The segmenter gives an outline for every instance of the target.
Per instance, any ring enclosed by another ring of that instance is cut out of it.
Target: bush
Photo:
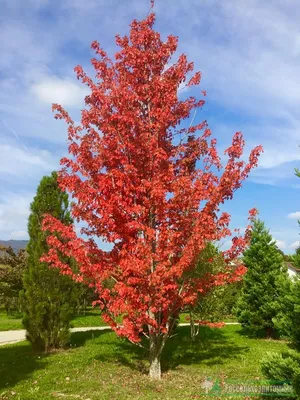
[[[263,374],[269,379],[280,381],[287,381],[291,382],[298,399],[300,399],[300,353],[294,350],[288,351],[280,354],[278,353],[268,353],[266,357],[262,360],[261,365],[261,369]]]

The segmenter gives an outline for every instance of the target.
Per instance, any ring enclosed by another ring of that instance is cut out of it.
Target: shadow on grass
[[[23,315],[22,314],[17,312],[9,314],[3,313],[0,312],[0,317],[3,318],[10,320],[17,320],[22,319]]]
[[[162,371],[174,370],[180,365],[203,364],[210,366],[217,364],[222,364],[231,358],[235,358],[248,350],[248,346],[241,346],[232,341],[224,333],[222,329],[211,329],[207,327],[202,327],[199,335],[193,343],[190,338],[189,327],[178,327],[176,331],[176,335],[168,340],[162,354]],[[109,332],[97,331],[97,338],[105,333],[108,335],[102,337],[99,341],[99,351],[95,358],[102,362],[116,362],[121,365],[126,366],[143,373],[148,373],[148,343],[144,339],[142,343],[145,348],[139,347],[130,343],[125,339],[116,338],[114,333]],[[82,345],[86,340],[86,331],[79,334],[74,332],[74,336],[76,345]],[[92,338],[92,333],[89,333],[89,338]],[[100,350],[104,345],[105,351]]]
[[[33,372],[38,369],[42,369],[46,367],[48,362],[47,361],[48,355],[35,353],[33,351],[30,343],[26,342],[22,342],[8,346],[0,346],[0,391],[10,388],[19,382],[30,377]]]
[[[98,347],[94,359],[103,362],[110,362],[121,365],[126,366],[139,371],[146,372],[144,364],[148,356],[147,350],[131,343],[126,339],[118,337],[110,328],[105,330],[99,330],[80,332],[73,332],[71,335],[71,347],[77,347],[84,346],[87,342],[91,340],[93,345]],[[146,341],[143,345],[147,345]]]
[[[29,378],[34,371],[41,369],[45,369],[51,360],[51,355],[56,354],[56,351],[45,353],[34,352],[30,343],[25,341],[7,346],[0,346],[0,393],[4,390],[12,387],[21,381]],[[70,347],[67,347],[66,351],[73,348],[74,343],[78,347],[84,345],[88,340],[97,338],[107,332],[107,330],[99,331],[94,330],[94,331],[79,332],[71,334],[70,343]],[[61,352],[65,350],[57,350]]]
[[[273,333],[271,337],[267,335],[267,333],[265,329],[258,330],[254,331],[247,327],[242,327],[242,325],[240,329],[238,332],[239,335],[249,337],[247,338],[256,339],[265,339],[280,340],[281,338],[279,332],[275,331]]]
[[[75,347],[79,347],[84,346],[87,341],[96,339],[107,333],[112,333],[111,329],[107,327],[107,329],[100,330],[96,330],[96,329],[92,330],[77,332],[72,332],[70,338],[70,343],[69,348]]]
[[[199,335],[196,338],[194,342],[191,341],[190,336],[190,327],[181,327],[177,329],[178,335],[168,341],[165,348],[162,358],[163,370],[171,369],[175,369],[180,365],[203,364],[210,366],[217,364],[221,365],[229,359],[234,358],[248,350],[248,346],[242,346],[238,345],[227,336],[222,328],[220,329],[217,328],[213,329],[206,327],[201,327]]]

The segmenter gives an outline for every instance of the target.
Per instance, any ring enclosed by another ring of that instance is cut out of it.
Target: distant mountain
[[[11,246],[13,249],[13,250],[17,252],[18,251],[21,249],[25,249],[27,245],[28,241],[29,240],[10,240],[4,241],[6,240],[0,240],[0,245],[7,247]]]

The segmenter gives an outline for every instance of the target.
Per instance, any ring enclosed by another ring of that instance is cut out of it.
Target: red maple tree
[[[231,197],[257,163],[261,145],[252,150],[247,163],[241,160],[244,142],[241,132],[236,133],[226,152],[229,161],[222,167],[216,148],[216,139],[211,139],[211,132],[206,121],[196,124],[183,122],[205,103],[193,97],[180,99],[178,95],[179,86],[196,86],[200,84],[201,72],[192,73],[194,66],[183,53],[173,64],[171,59],[177,48],[178,38],[170,35],[164,43],[154,28],[155,14],[151,13],[145,20],[132,22],[129,36],[116,36],[116,42],[120,49],[112,61],[96,41],[91,44],[97,56],[91,60],[96,72],[95,80],[89,78],[79,65],[75,69],[78,78],[89,87],[90,93],[85,99],[86,108],[82,111],[81,122],[78,126],[60,105],[53,105],[57,119],[63,119],[68,123],[69,157],[61,160],[63,167],[59,175],[59,186],[73,196],[72,214],[74,219],[85,223],[82,233],[89,236],[87,240],[77,237],[74,227],[67,226],[50,216],[45,216],[43,229],[54,233],[48,238],[49,252],[42,260],[79,281],[89,284],[98,294],[104,320],[119,334],[139,344],[143,333],[149,340],[150,376],[157,379],[161,377],[160,361],[161,353],[182,308],[196,300],[198,291],[207,292],[211,287],[239,279],[245,270],[242,266],[234,270],[228,263],[244,250],[249,237],[250,225],[243,237],[235,236],[231,250],[222,253],[229,268],[223,273],[198,279],[189,277],[188,271],[192,270],[199,255],[209,241],[217,241],[232,234],[229,228],[230,214],[220,211],[219,206]],[[95,236],[113,245],[112,251],[102,251],[94,240]],[[61,254],[74,257],[77,267],[76,272],[61,260]],[[117,322],[117,316],[122,316],[122,323]],[[249,219],[256,213],[251,210]]]

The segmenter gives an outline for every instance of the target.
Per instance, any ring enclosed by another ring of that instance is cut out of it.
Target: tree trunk
[[[160,339],[162,338],[155,336],[157,335],[150,335],[150,351],[149,358],[150,364],[149,375],[151,379],[160,380],[161,378],[161,353],[163,345]]]
[[[272,327],[267,327],[266,332],[268,338],[273,338],[274,335],[274,331]]]
[[[190,313],[190,322],[191,336],[191,340],[194,341],[195,341],[196,333],[194,319],[192,315],[192,313]]]

